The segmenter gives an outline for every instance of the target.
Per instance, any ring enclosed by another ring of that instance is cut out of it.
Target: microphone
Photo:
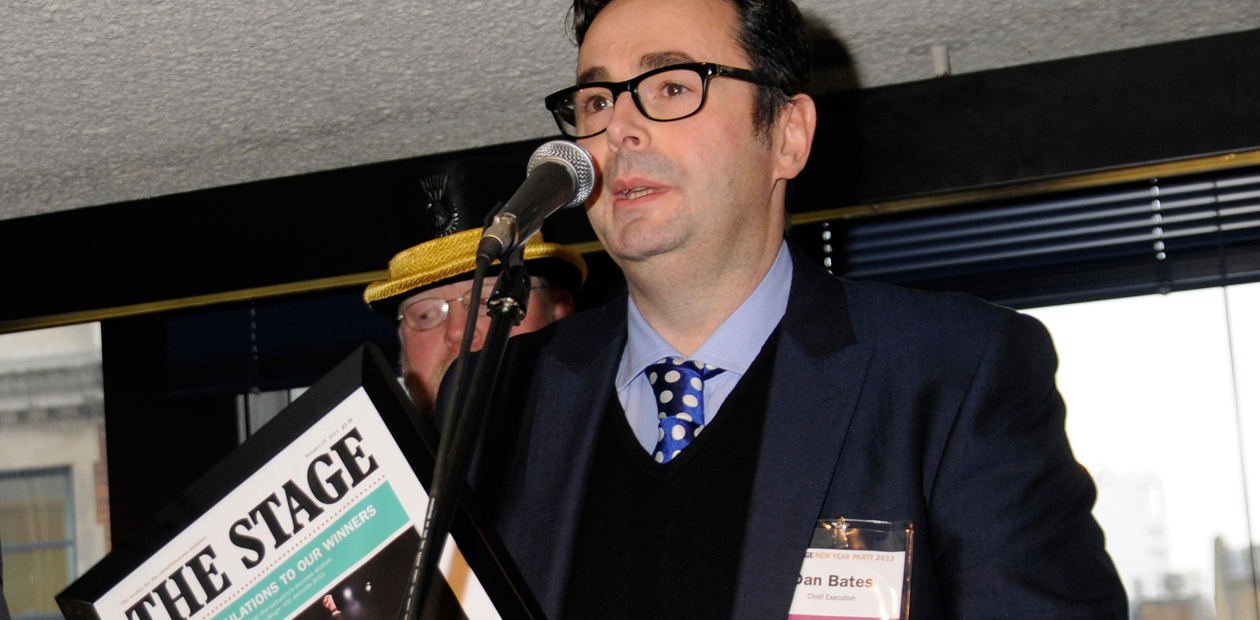
[[[506,255],[520,246],[541,229],[545,218],[560,209],[576,206],[584,202],[594,187],[595,173],[593,159],[586,149],[570,141],[556,140],[541,145],[532,155],[527,166],[527,178],[483,231],[478,250],[478,260],[487,259],[487,263]]]

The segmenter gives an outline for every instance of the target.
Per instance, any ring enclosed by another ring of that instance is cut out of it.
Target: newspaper
[[[418,527],[422,522],[429,498],[364,389],[360,387],[297,437],[214,506],[92,604],[100,620],[348,620],[396,616],[404,595],[407,574],[419,545]],[[486,592],[449,536],[440,569],[467,618],[502,620]]]

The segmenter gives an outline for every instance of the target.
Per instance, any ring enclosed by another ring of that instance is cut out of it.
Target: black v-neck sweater
[[[729,618],[732,612],[747,517],[765,417],[774,346],[778,336],[777,328],[721,407],[715,419],[679,456],[662,466],[637,441],[616,395],[609,399],[595,453],[571,570],[564,619],[682,619]]]

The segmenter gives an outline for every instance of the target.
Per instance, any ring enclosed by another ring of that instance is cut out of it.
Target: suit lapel
[[[830,485],[874,348],[868,343],[856,343],[849,320],[842,282],[819,269],[793,248],[794,276],[772,372],[768,406],[744,540],[734,618],[743,620],[784,617],[789,609],[797,574]]]
[[[539,376],[548,378],[538,391],[538,401],[527,404],[534,413],[530,431],[529,453],[526,463],[526,487],[523,510],[519,516],[531,529],[525,557],[541,580],[535,593],[549,617],[560,617],[585,497],[586,486],[602,420],[613,393],[614,379],[625,342],[626,326],[626,302],[622,300],[592,311],[571,333],[557,333],[557,345],[551,354],[542,357]]]

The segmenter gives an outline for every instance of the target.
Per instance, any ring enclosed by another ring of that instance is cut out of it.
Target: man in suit
[[[592,152],[601,178],[585,207],[605,249],[626,274],[628,298],[579,314],[513,342],[469,480],[544,609],[551,618],[782,618],[787,615],[806,549],[819,519],[840,518],[914,522],[911,615],[917,618],[1126,618],[1126,599],[1090,511],[1096,494],[1088,474],[1074,460],[1064,432],[1064,408],[1054,384],[1055,354],[1047,333],[1035,320],[966,296],[922,293],[837,279],[810,262],[784,239],[786,185],[807,163],[815,125],[815,106],[808,94],[808,48],[800,14],[790,0],[577,0],[572,17],[579,48],[577,85],[546,98],[562,130]]]

